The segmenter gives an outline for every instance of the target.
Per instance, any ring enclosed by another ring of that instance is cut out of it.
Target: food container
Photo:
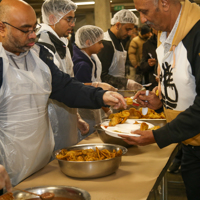
[[[56,156],[59,152],[61,150],[58,150],[54,152],[54,156],[58,161],[61,171],[68,176],[76,178],[97,178],[101,177],[106,176],[113,173],[118,169],[121,162],[121,157],[123,156],[118,156],[114,158],[104,160],[92,161],[74,161],[60,160],[56,158]],[[127,151],[128,150],[124,147],[119,145],[111,144],[102,144],[100,143],[96,144],[91,144],[77,145],[65,148],[68,150],[75,150],[92,149],[96,150],[96,147],[100,150],[106,149],[110,151],[116,150],[117,151],[121,149],[122,151],[122,155],[124,155]]]
[[[39,187],[27,188],[23,190],[25,190],[35,193],[40,194],[40,195],[47,192],[54,193],[55,195],[55,197],[62,197],[62,200],[70,200],[91,200],[91,198],[90,194],[86,191],[82,189],[74,187],[66,186],[41,186]],[[15,199],[21,200],[32,199],[40,199],[40,198],[34,195],[17,190],[18,191],[13,191],[14,200]]]
[[[129,147],[133,146],[134,145],[130,145],[122,140],[122,139],[110,136],[111,135],[106,134],[104,130],[101,128],[100,124],[96,125],[95,124],[95,128],[96,130],[98,135],[102,142],[112,144],[120,145],[128,148]]]

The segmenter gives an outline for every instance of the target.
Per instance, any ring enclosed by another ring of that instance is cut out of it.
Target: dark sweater
[[[92,78],[92,74],[93,64],[89,58],[75,45],[74,44],[73,51],[73,58],[72,58],[74,66],[73,68],[74,72],[74,75],[77,80],[84,83],[90,83]],[[96,74],[96,69],[95,71],[95,76]],[[93,59],[94,63],[96,62]]]
[[[103,102],[103,94],[107,91],[105,91],[100,88],[95,88],[91,86],[86,86],[81,83],[74,78],[69,78],[71,77],[67,74],[59,70],[57,66],[54,64],[52,55],[47,49],[42,46],[40,46],[40,52],[39,56],[48,66],[51,72],[52,78],[52,91],[49,97],[65,104],[70,107],[77,108],[86,108],[97,109],[103,107],[101,106],[105,106]],[[1,57],[0,59],[0,87],[1,87],[3,80],[3,62]]]

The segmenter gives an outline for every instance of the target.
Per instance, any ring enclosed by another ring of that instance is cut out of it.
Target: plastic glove
[[[103,90],[116,91],[119,89],[115,88],[109,84],[101,82],[94,82],[93,81],[92,86],[97,87],[101,87]]]
[[[134,91],[142,90],[143,86],[140,84],[130,79],[129,78],[127,84],[126,88],[129,90],[136,90]]]
[[[12,191],[12,187],[11,184],[10,179],[7,172],[6,173],[6,168],[5,170],[4,166],[0,165],[0,189],[4,189],[2,188],[6,187],[7,192],[11,192]]]
[[[87,134],[89,131],[89,124],[82,119],[78,113],[77,114],[78,119],[77,117],[78,124],[77,125],[79,130],[81,131],[81,135],[83,136]]]
[[[122,107],[122,108],[126,109],[126,103],[123,97],[123,96],[116,92],[108,91],[104,93],[103,98],[104,104],[107,105],[113,106],[114,109],[117,109]]]

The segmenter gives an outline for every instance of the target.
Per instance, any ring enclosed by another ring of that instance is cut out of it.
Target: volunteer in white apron
[[[66,25],[66,29],[70,29],[74,27],[74,21],[70,22],[63,19],[71,17],[70,11],[73,15],[77,7],[74,3],[68,0],[62,0],[59,2],[54,2],[54,5],[50,2],[45,2],[42,6],[42,15],[44,23],[38,32],[37,31],[38,43],[39,43],[47,47],[51,52],[54,56],[54,62],[58,67],[62,71],[69,74],[72,77],[74,77],[73,68],[73,64],[69,50],[68,45],[68,39],[64,37],[66,36],[65,33],[61,34],[60,32],[65,29],[64,25]],[[49,117],[51,122],[51,125],[53,130],[55,142],[55,150],[67,147],[76,144],[80,141],[79,137],[80,133],[78,135],[78,119],[79,115],[77,113],[77,108],[70,108],[62,103],[55,100],[49,99],[48,110]],[[56,19],[56,22],[48,21],[50,20],[49,13],[49,9]],[[64,4],[66,5],[64,8],[60,7]],[[63,21],[65,24],[60,25]],[[59,9],[63,9],[62,13]]]
[[[76,44],[73,49],[73,53],[74,71],[75,77],[80,81],[86,84],[89,84],[95,87],[103,87],[103,89],[112,90],[117,90],[114,88],[110,85],[105,83],[101,83],[101,76],[102,66],[100,61],[97,55],[95,54],[98,53],[103,47],[101,41],[104,37],[104,33],[102,29],[96,26],[90,25],[85,25],[87,26],[83,26],[77,30],[75,37],[75,44]],[[101,123],[101,110],[99,109],[78,109],[81,116],[89,125],[90,127],[89,133],[85,136],[87,136],[92,133],[96,131],[95,130],[94,126],[97,124]],[[111,112],[109,109],[107,110]]]
[[[47,111],[47,103],[51,90],[51,74],[48,66],[38,57],[37,53],[38,49],[33,48],[29,51],[23,53],[19,56],[5,51],[1,43],[0,48],[0,55],[3,59],[3,82],[0,91],[0,127],[1,125],[0,136],[1,145],[0,154],[0,161],[6,169],[11,179],[12,184],[15,185],[25,178],[43,167],[49,162],[54,146],[54,142],[53,135],[50,124]],[[21,68],[21,63],[25,63],[25,69]]]
[[[125,64],[127,55],[127,51],[124,50],[122,43],[120,43],[122,47],[123,51],[118,51],[115,47],[115,46],[108,32],[108,30],[104,35],[104,40],[109,41],[111,41],[112,45],[113,45],[114,51],[113,59],[111,65],[109,69],[109,74],[115,77],[125,77]]]
[[[131,33],[134,27],[134,24],[137,24],[138,19],[137,18],[131,11],[124,9],[116,13],[111,20],[111,28],[106,32],[104,34],[103,42],[104,48],[98,55],[99,58],[102,64],[102,73],[101,78],[103,82],[106,82],[119,89],[137,90],[142,88],[142,86],[134,81],[135,80],[127,79],[125,76],[125,64],[127,56],[127,51],[125,51],[121,42],[121,40],[126,39]]]

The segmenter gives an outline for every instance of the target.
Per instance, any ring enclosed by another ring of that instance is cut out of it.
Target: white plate
[[[132,119],[127,119],[125,123],[123,124],[118,124],[115,126],[109,126],[109,121],[106,121],[101,124],[101,128],[105,131],[105,133],[109,135],[117,138],[121,138],[121,137],[117,135],[119,134],[124,135],[129,135],[138,137],[141,135],[136,134],[132,134],[131,131],[139,130],[141,125],[139,125],[145,121],[136,120]],[[154,127],[154,125],[150,123],[146,122],[145,123],[149,125],[149,129],[150,128]],[[136,121],[140,124],[134,124],[135,122]]]

